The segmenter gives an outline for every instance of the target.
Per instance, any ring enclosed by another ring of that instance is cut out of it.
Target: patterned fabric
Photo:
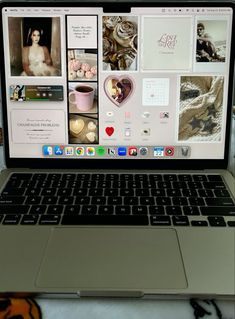
[[[221,141],[221,131],[223,99],[223,94],[224,78],[221,76],[185,76],[181,78],[180,104],[179,129],[179,135],[178,137],[180,141]]]
[[[0,298],[0,319],[42,319],[41,309],[35,300],[26,298]]]

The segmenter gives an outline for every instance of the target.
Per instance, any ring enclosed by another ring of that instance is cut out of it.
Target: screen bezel
[[[97,169],[149,169],[185,169],[222,169],[227,168],[229,153],[230,133],[232,109],[233,89],[234,54],[231,54],[228,81],[227,111],[224,159],[186,159],[182,160],[176,159],[126,159],[122,158],[118,159],[96,159],[62,158],[15,158],[10,157],[9,146],[8,122],[6,106],[6,90],[4,76],[4,59],[1,59],[1,74],[3,126],[5,163],[6,167],[11,168],[48,168]],[[6,7],[27,7],[32,6],[56,7],[68,7],[72,6],[79,7],[104,7],[104,13],[129,13],[131,7],[149,7],[153,6],[160,7],[192,7],[196,6],[207,7],[229,7],[233,10],[232,29],[235,29],[234,15],[235,3],[228,1],[219,2],[217,1],[192,1],[188,2],[184,1],[173,1],[165,2],[149,1],[145,3],[134,1],[125,2],[121,1],[116,2],[102,1],[97,2],[92,0],[88,2],[81,2],[45,1],[19,2],[4,1],[0,3],[1,11],[1,29],[2,27],[2,8]],[[231,36],[231,52],[234,52],[235,47],[234,40],[234,33]],[[3,38],[1,35],[1,46],[0,51],[2,57],[3,55]]]

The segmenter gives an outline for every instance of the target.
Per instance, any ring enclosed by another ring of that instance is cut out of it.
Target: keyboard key
[[[57,196],[70,196],[72,193],[72,189],[70,188],[63,188],[65,189],[61,188],[63,189],[58,189],[57,194]]]
[[[214,197],[213,191],[209,189],[199,189],[198,191],[199,197]]]
[[[107,180],[103,181],[98,181],[97,184],[98,189],[99,188],[106,189],[110,189],[111,187],[111,181],[105,181]]]
[[[183,206],[187,206],[188,204],[187,198],[183,197],[173,197],[172,200],[173,205]]]
[[[192,181],[192,176],[189,174],[179,174],[178,177],[179,182],[180,181],[184,181],[184,182],[188,181]]]
[[[41,192],[41,188],[28,188],[25,194],[31,196],[38,196],[40,193]]]
[[[112,215],[114,212],[114,207],[110,205],[108,206],[99,206],[98,210],[98,214]]]
[[[173,225],[178,226],[189,226],[189,220],[187,216],[172,216]]]
[[[22,217],[21,224],[24,225],[33,225],[37,224],[37,223],[39,216],[35,215],[26,215]]]
[[[163,180],[166,181],[177,181],[177,175],[173,174],[164,174],[163,176]]]
[[[44,214],[47,208],[47,206],[45,205],[35,205],[31,206],[31,208],[29,212],[29,214],[37,214],[35,215],[40,214],[38,215],[43,214]]]
[[[122,198],[120,197],[108,197],[107,204],[110,205],[122,205]]]
[[[154,198],[152,197],[140,197],[140,205],[154,205],[155,203]]]
[[[234,205],[234,204],[233,200],[229,197],[230,198],[225,197],[227,198],[205,198],[205,201],[208,206],[230,206]],[[199,205],[200,207],[200,204]]]
[[[19,196],[24,194],[25,192],[25,188],[15,188],[7,187],[2,191],[1,196]]]
[[[76,178],[76,174],[70,173],[72,174],[67,173],[63,173],[65,174],[62,174],[62,180],[71,181],[75,180]]]
[[[149,196],[150,194],[149,189],[141,189],[137,188],[136,191],[136,196]]]
[[[51,196],[45,196],[42,201],[42,204],[54,205],[57,204],[57,197]]]
[[[91,204],[98,205],[105,205],[106,203],[106,199],[105,197],[101,197],[97,196],[98,197],[93,197],[91,200]]]
[[[152,216],[150,217],[151,225],[158,226],[167,226],[171,225],[171,220],[169,216]]]
[[[213,182],[216,181],[222,181],[222,177],[219,175],[209,175],[207,176],[208,180],[212,182],[213,180]]]
[[[210,226],[219,227],[225,227],[226,225],[225,221],[223,217],[208,217],[208,219]]]
[[[149,206],[149,213],[152,215],[164,215],[165,213],[164,207],[162,206]]]
[[[203,184],[204,188],[209,189],[226,189],[226,187],[224,183],[222,182],[203,182]]]
[[[137,215],[142,214],[147,214],[148,212],[147,207],[145,206],[133,206],[132,209],[132,214],[139,214]]]
[[[193,176],[193,180],[196,181],[207,181],[207,179],[206,175],[204,175],[194,174]]]
[[[45,180],[47,178],[47,174],[45,173],[34,173],[32,177],[32,180],[35,180],[33,181],[38,180]]]
[[[10,180],[28,180],[32,178],[33,174],[29,173],[15,173],[10,176]]]
[[[1,203],[0,208],[0,215],[3,214],[27,214],[28,211],[30,207],[29,205],[2,205]]]
[[[120,192],[120,196],[134,196],[134,190],[132,189],[121,189]]]
[[[104,174],[95,173],[91,175],[91,180],[100,181],[104,180],[105,176]]]
[[[129,215],[131,212],[130,206],[116,206],[115,211],[115,212],[118,216],[119,214],[124,215]]]
[[[213,206],[208,207],[204,206],[206,207],[200,207],[201,214],[207,216],[205,215],[210,216],[216,215],[219,216],[235,216],[235,206],[228,207],[224,206],[225,207],[221,207],[215,206],[217,207],[211,207]]]
[[[149,176],[149,180],[158,181],[162,181],[162,175],[160,174],[150,174]]]
[[[189,200],[189,205],[196,206],[204,206],[205,204],[204,199],[202,198],[191,197],[187,200]]]
[[[102,196],[103,194],[103,189],[101,188],[94,188],[96,189],[91,189],[88,191],[88,195],[91,196]]]
[[[49,206],[47,210],[47,214],[51,214],[49,215],[56,214],[62,214],[63,212],[64,206],[62,205],[51,205],[53,206]]]
[[[115,188],[108,188],[110,189],[105,189],[104,192],[104,196],[118,196],[118,189],[117,188],[113,189]]]
[[[90,202],[90,198],[88,197],[81,197],[83,196],[80,197],[78,196],[75,201],[75,205],[76,204],[88,205]]]
[[[167,191],[167,196],[174,197],[175,197],[179,196],[180,198],[181,194],[181,191],[178,189],[167,189],[166,193]]]
[[[43,215],[40,217],[39,224],[42,225],[58,225],[60,222],[60,217],[61,219],[60,215]]]
[[[188,182],[188,188],[191,189],[199,189],[203,188],[202,183],[200,182]]]
[[[78,189],[74,189],[73,194],[75,196],[87,196],[88,193],[88,189],[84,188],[80,188]]]
[[[91,215],[95,215],[97,212],[97,206],[93,205],[85,205],[83,206],[82,206],[81,210],[81,214],[88,215],[93,214]]]
[[[70,196],[61,196],[59,199],[58,204],[63,205],[72,205],[74,201],[74,197]]]
[[[168,197],[156,197],[156,204],[162,206],[167,205],[171,205],[171,199]]]
[[[88,216],[82,215],[66,215],[62,217],[61,225],[66,225],[147,225],[149,224],[148,219],[148,217],[144,215],[108,215],[86,215]]]
[[[138,205],[139,203],[139,198],[137,197],[124,197],[124,205]]]
[[[193,220],[195,221],[191,221],[191,225],[194,226],[202,226],[203,227],[208,226],[208,222],[204,220]]]
[[[182,215],[182,210],[180,206],[166,206],[166,214],[169,215]]]
[[[24,203],[25,198],[21,196],[0,196],[0,205],[3,204],[3,205],[6,204],[12,205],[19,204],[19,205]]]
[[[120,176],[120,180],[131,181],[133,180],[133,175],[131,174],[121,174]],[[136,180],[138,180],[137,177],[137,173],[136,176]]]
[[[183,181],[178,181],[180,182],[177,181],[175,182],[173,182],[172,185],[174,189],[186,189],[187,187],[187,183]]]
[[[65,207],[64,214],[79,214],[80,210],[80,205],[66,205]]]
[[[118,180],[119,179],[119,175],[117,174],[108,174],[107,173],[106,178],[107,181],[111,181]]]
[[[36,205],[40,204],[41,200],[41,197],[39,196],[28,196],[26,199],[25,203],[28,204],[32,205]]]
[[[171,182],[166,182],[168,181],[164,182],[158,182],[157,184],[159,189],[160,187],[160,189],[165,188],[170,189],[171,187]]]
[[[230,197],[229,192],[225,189],[218,189],[220,190],[216,189],[218,190],[214,190],[214,195],[217,197]]]
[[[164,189],[151,189],[150,192],[151,190],[151,195],[154,196],[161,197],[165,197],[166,195],[166,190]]]
[[[3,220],[2,224],[5,225],[17,225],[19,223],[21,216],[22,215],[12,215],[14,214],[5,216],[5,218]]]
[[[193,216],[200,215],[200,212],[198,207],[196,206],[186,206],[184,207],[183,208],[183,213],[188,216]]]
[[[56,194],[57,190],[56,188],[44,188],[41,193],[41,195],[50,196],[52,196]]]
[[[188,189],[183,189],[182,191],[182,195],[185,197],[197,197],[197,191],[196,190]]]

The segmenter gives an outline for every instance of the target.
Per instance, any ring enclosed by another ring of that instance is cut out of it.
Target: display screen
[[[132,7],[130,13],[104,13],[103,7],[61,7],[58,3],[56,7],[3,7],[2,12],[3,43],[5,71],[6,107],[8,130],[9,154],[11,158],[22,158],[111,159],[164,159],[168,160],[181,159],[224,159],[225,139],[231,47],[232,9],[227,7]]]

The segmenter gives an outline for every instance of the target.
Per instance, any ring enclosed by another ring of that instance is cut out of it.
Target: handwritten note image
[[[95,16],[68,16],[67,21],[67,30],[68,44],[68,48],[69,48],[92,49],[97,48],[97,17]]]

